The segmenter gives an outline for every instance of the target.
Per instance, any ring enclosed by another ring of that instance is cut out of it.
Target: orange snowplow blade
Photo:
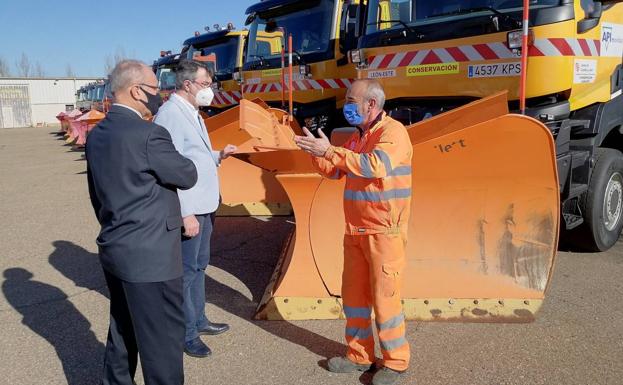
[[[408,319],[423,320],[487,322],[530,322],[542,303],[552,269],[557,248],[559,221],[559,193],[554,142],[549,130],[537,120],[508,113],[506,95],[500,93],[408,127],[413,147],[413,192],[403,293],[404,312]],[[296,219],[296,232],[287,240],[280,259],[256,314],[258,319],[331,319],[344,317],[339,296],[343,258],[342,242],[344,223],[342,208],[343,182],[321,178],[313,169],[308,155],[288,145],[285,149],[269,150],[257,147],[236,157],[275,173],[288,194]]]
[[[223,161],[219,169],[219,177],[222,202],[216,214],[222,216],[271,215],[291,215],[292,209],[282,185],[276,180],[274,172],[265,170],[256,166],[232,157]],[[240,107],[236,106],[212,117],[204,119],[214,149],[222,149],[228,144],[233,144],[245,151],[253,150],[249,144],[253,138],[247,131],[240,128]],[[271,116],[269,107],[259,100],[254,106],[266,114],[263,118]],[[243,103],[252,103],[245,100]]]
[[[100,121],[105,117],[104,113],[94,109],[92,109],[85,113],[76,120],[85,121],[87,125],[92,126],[96,125]]]

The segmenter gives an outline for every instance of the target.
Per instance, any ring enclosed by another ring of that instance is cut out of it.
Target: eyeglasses
[[[212,86],[212,82],[203,82],[201,83],[193,80],[192,83],[194,83],[202,87],[203,88],[208,88]]]
[[[155,86],[143,83],[140,83],[136,85],[141,86],[145,86],[155,90],[156,91],[160,90],[158,86]]]

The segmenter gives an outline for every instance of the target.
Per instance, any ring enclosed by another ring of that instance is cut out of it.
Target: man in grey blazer
[[[221,161],[236,151],[236,146],[230,145],[219,151],[213,149],[204,123],[197,107],[210,105],[214,95],[211,87],[212,77],[207,68],[200,63],[186,60],[180,62],[176,70],[176,91],[160,109],[155,118],[154,122],[166,128],[171,135],[175,147],[181,154],[194,162],[198,172],[198,183],[191,189],[178,191],[184,228],[182,243],[182,254],[184,274],[184,312],[186,327],[184,350],[188,355],[195,357],[208,357],[212,351],[200,340],[199,335],[215,335],[229,330],[229,325],[210,322],[205,314],[205,270],[209,264],[210,254],[210,241],[214,220],[214,216],[219,204],[219,184],[217,169]]]
[[[182,221],[176,189],[188,189],[197,182],[197,172],[193,162],[180,155],[175,149],[168,130],[143,118],[151,117],[161,104],[157,80],[151,68],[140,62],[128,60],[119,63],[110,75],[110,83],[115,102],[106,116],[90,133],[86,145],[87,175],[90,198],[101,229],[97,239],[100,260],[110,294],[110,323],[105,354],[102,385],[133,385],[139,355],[145,384],[183,385],[183,344],[184,324],[182,304],[183,298],[182,261],[180,239]]]

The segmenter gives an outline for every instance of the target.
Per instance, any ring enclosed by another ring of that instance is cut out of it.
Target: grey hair
[[[175,70],[176,76],[176,89],[180,90],[183,89],[183,85],[185,80],[193,81],[197,78],[197,73],[201,68],[205,69],[209,77],[213,79],[213,74],[211,70],[206,66],[202,63],[196,61],[188,60],[182,60],[178,65]]]
[[[119,91],[124,89],[135,83],[139,83],[143,81],[144,76],[143,71],[146,66],[143,62],[136,60],[131,60],[129,59],[120,61],[113,69],[109,76],[110,82],[110,92],[114,95]]]
[[[372,79],[363,79],[358,81],[363,81],[366,85],[366,91],[364,95],[364,100],[367,101],[374,99],[378,106],[378,108],[382,110],[384,108],[385,98],[385,93],[383,88],[379,81]]]

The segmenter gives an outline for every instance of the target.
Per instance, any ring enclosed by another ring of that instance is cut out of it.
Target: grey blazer
[[[219,203],[219,183],[217,168],[220,164],[220,152],[213,150],[205,125],[195,109],[178,95],[173,94],[170,98],[160,109],[153,121],[168,130],[172,138],[175,148],[185,157],[193,161],[196,167],[198,175],[198,181],[192,189],[178,191],[182,216],[205,214],[211,213],[217,210]]]

